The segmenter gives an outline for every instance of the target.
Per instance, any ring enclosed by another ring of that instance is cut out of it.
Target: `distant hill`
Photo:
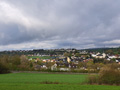
[[[89,52],[98,52],[103,53],[103,52],[107,53],[116,54],[120,54],[120,47],[112,48],[107,47],[103,48],[93,48],[85,49],[81,49]]]

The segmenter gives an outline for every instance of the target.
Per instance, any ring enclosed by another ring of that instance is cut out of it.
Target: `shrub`
[[[120,72],[117,68],[113,68],[116,67],[112,64],[113,65],[109,65],[103,68],[99,73],[99,82],[98,80],[99,84],[106,84],[113,85],[114,84],[119,85],[120,83]]]
[[[101,69],[98,75],[99,76],[93,75],[88,77],[87,83],[90,84],[101,84],[114,85],[120,85],[120,71],[118,70],[119,66],[120,65],[114,64],[109,64],[111,65],[107,65]]]
[[[96,75],[92,75],[88,76],[88,78],[87,83],[90,84],[97,84],[98,80],[98,76]]]
[[[54,82],[48,81],[44,81],[40,83],[43,84],[61,84],[58,82]]]
[[[9,73],[9,69],[4,65],[1,63],[0,64],[0,74],[7,73]]]
[[[72,69],[71,72],[78,73],[88,73],[88,70],[81,69],[77,70]]]

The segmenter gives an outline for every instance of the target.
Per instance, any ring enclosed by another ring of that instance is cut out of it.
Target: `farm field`
[[[97,85],[81,85],[82,82],[84,82],[87,76],[88,75],[68,74],[51,74],[35,73],[12,73],[10,74],[0,74],[0,90],[56,90],[54,89],[59,90],[81,90],[79,89],[84,90],[120,90],[120,86],[113,86]],[[47,84],[41,82],[46,82],[44,81],[55,82],[60,82],[57,84]]]
[[[46,59],[51,59],[51,57],[49,56],[28,56],[29,60],[31,58],[35,58]]]

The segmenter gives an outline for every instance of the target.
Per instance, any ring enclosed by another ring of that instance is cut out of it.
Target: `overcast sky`
[[[37,49],[42,48],[46,49],[57,48],[69,48],[69,47],[81,49],[88,48],[104,47],[104,45],[107,47],[111,47],[120,46],[120,0],[0,0],[0,50],[25,49]]]

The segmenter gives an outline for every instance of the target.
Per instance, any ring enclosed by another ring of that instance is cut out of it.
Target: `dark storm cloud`
[[[27,43],[31,44],[31,46],[27,46],[30,48],[37,48],[40,46],[36,46],[36,42],[39,42],[39,44],[44,46],[44,48],[60,48],[67,47],[71,46],[77,48],[86,48],[101,47],[105,45],[110,46],[119,46],[120,42],[120,26],[119,28],[120,20],[120,11],[119,13],[120,7],[119,5],[120,1],[118,0],[87,0],[0,0],[0,43],[1,47],[4,45],[13,45],[19,44],[23,46],[19,48],[21,49],[24,48]],[[12,46],[9,47],[12,48]]]

